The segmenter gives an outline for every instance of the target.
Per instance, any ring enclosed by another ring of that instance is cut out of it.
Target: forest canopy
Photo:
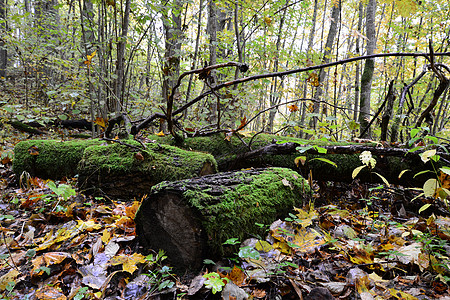
[[[0,44],[0,75],[2,79],[2,98],[0,108],[3,119],[35,125],[62,124],[67,120],[85,119],[98,125],[92,132],[96,137],[110,125],[109,132],[123,120],[126,132],[135,134],[151,125],[154,132],[191,135],[208,134],[217,131],[262,131],[290,135],[343,140],[359,136],[385,140],[406,142],[411,136],[411,129],[416,128],[445,139],[448,120],[448,93],[449,3],[438,1],[318,1],[226,1],[182,0],[166,1],[159,4],[137,0],[108,1],[2,1],[0,11],[2,38]]]

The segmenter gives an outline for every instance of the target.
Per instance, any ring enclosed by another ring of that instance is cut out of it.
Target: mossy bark
[[[153,143],[146,144],[145,148],[140,144],[132,140],[126,142],[129,146],[116,143],[93,146],[86,149],[78,167],[79,175],[79,186],[85,191],[101,192],[113,197],[129,199],[147,194],[152,186],[163,181],[171,181],[185,179],[215,173],[218,169],[213,155],[191,151],[187,151],[168,145]]]
[[[163,182],[153,187],[148,197],[144,199],[135,217],[137,234],[141,245],[148,248],[165,250],[174,266],[187,269],[201,267],[204,258],[214,258],[237,250],[224,248],[223,243],[230,238],[237,238],[241,241],[249,236],[259,235],[264,236],[265,232],[263,228],[258,227],[255,223],[259,223],[268,225],[277,219],[285,216],[296,206],[300,206],[310,191],[308,184],[297,172],[284,168],[270,168],[266,169],[254,169],[242,171],[221,173],[185,180],[173,182]]]
[[[85,149],[90,146],[101,144],[101,140],[77,140],[69,141],[47,140],[29,140],[20,142],[15,146],[14,150],[13,171],[18,175],[22,174],[26,170],[30,175],[48,179],[60,179],[64,177],[71,177],[77,175],[77,166],[83,155]]]

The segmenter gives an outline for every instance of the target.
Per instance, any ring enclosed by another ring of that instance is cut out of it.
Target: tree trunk
[[[173,103],[169,103],[169,97],[172,93],[172,89],[174,86],[179,75],[180,65],[180,56],[182,40],[181,20],[181,15],[180,11],[182,8],[181,0],[174,0],[170,9],[170,12],[166,11],[163,15],[163,23],[165,39],[165,48],[163,68],[163,74],[162,95],[163,101],[167,103],[167,114],[170,118],[172,111]],[[160,130],[165,131],[165,122],[161,122]],[[172,126],[172,121],[168,120],[169,126]],[[176,97],[171,97],[172,101]],[[172,132],[172,128],[168,128]],[[169,14],[171,15],[169,20]]]
[[[236,249],[224,246],[226,239],[235,238],[242,242],[246,237],[258,235],[263,236],[266,232],[254,222],[269,225],[279,218],[283,218],[296,206],[300,206],[310,190],[307,182],[296,172],[288,169],[276,168],[270,168],[221,173],[180,181],[162,183],[153,187],[148,197],[143,200],[135,218],[137,236],[141,245],[148,249],[164,249],[174,267],[179,268],[179,271],[200,269],[205,258],[214,259],[224,255],[231,255]]]
[[[359,119],[361,132],[364,131],[369,124],[370,113],[371,99],[371,90],[375,64],[375,59],[366,59],[363,72],[361,79],[360,113]],[[375,12],[376,14],[376,0],[369,0],[366,10],[366,35],[368,40],[366,47],[366,55],[372,55],[376,47]],[[359,137],[370,138],[371,135],[370,130],[366,130],[364,136]]]
[[[327,39],[323,53],[322,63],[328,63],[330,60],[330,56],[332,52],[334,42],[337,32],[341,8],[341,1],[338,1],[338,3],[333,4],[330,27]],[[315,100],[321,100],[323,92],[323,85],[325,80],[327,69],[321,68],[318,76],[320,85],[318,86],[314,96]],[[317,101],[316,103],[315,101],[313,111],[315,114],[319,113],[320,105]],[[318,117],[313,117],[310,122],[310,127],[315,128]]]
[[[2,39],[0,39],[0,79],[6,78],[7,60],[7,51],[5,47],[5,42],[2,37]],[[6,0],[0,0],[0,20],[3,20],[2,21],[0,25],[0,36],[4,36],[6,32],[7,28],[6,17],[7,14],[6,9]]]
[[[131,0],[126,0],[125,5],[125,10],[123,14],[122,21],[121,35],[117,44],[117,51],[116,74],[116,79],[114,87],[115,101],[115,107],[114,107],[116,115],[118,115],[123,111],[122,107],[124,102],[124,90],[126,81],[125,72],[125,50],[128,32]]]

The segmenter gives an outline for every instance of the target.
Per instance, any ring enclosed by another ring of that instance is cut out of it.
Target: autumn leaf
[[[87,55],[87,59],[84,62],[84,64],[88,66],[88,68],[91,64],[93,57],[95,57],[97,51],[95,50],[91,55]]]
[[[160,137],[164,137],[165,135],[163,131],[160,131],[160,132],[156,134],[156,135]]]
[[[318,73],[312,72],[309,75],[308,79],[307,77],[307,82],[309,82],[312,86],[316,87],[320,86],[319,78],[317,74]]]
[[[138,152],[134,154],[134,156],[136,160],[142,161],[144,160],[144,156],[140,153],[142,152]]]
[[[407,18],[416,13],[417,9],[417,3],[413,0],[398,0],[400,1],[396,1],[396,8],[398,12],[402,17]]]
[[[236,131],[238,131],[242,129],[247,123],[247,119],[245,116],[242,120],[241,118],[241,122],[240,125]]]
[[[136,213],[140,206],[140,202],[138,201],[134,201],[132,205],[133,206],[127,207],[125,209],[126,216],[132,219],[134,219]]]
[[[272,19],[269,17],[265,16],[264,19],[264,21],[267,26],[271,26],[272,22]]]
[[[34,156],[39,155],[38,147],[36,146],[31,146],[28,150],[28,152],[29,154]]]
[[[102,127],[102,128],[106,128],[107,120],[106,120],[101,117],[96,117],[95,121],[93,122],[96,124]]]
[[[246,277],[245,273],[242,270],[242,269],[236,266],[234,266],[230,273],[226,276],[228,278],[234,283],[238,286],[240,286],[243,284]]]
[[[122,255],[116,256],[111,259],[111,264],[114,265],[118,265],[122,264],[122,266],[123,270],[131,274],[137,269],[137,264],[144,263],[146,262],[145,256],[141,254],[137,253],[133,253],[132,255]]]
[[[299,110],[298,106],[294,104],[290,105],[287,106],[290,112],[295,112]]]

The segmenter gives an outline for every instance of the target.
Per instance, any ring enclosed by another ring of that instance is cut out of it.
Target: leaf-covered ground
[[[204,270],[191,274],[175,274],[162,252],[157,249],[144,253],[137,243],[133,218],[141,199],[123,202],[107,198],[92,198],[75,189],[76,179],[54,182],[23,175],[17,178],[11,171],[12,148],[20,138],[3,140],[1,147],[0,213],[0,296],[5,299],[243,299],[449,299],[450,263],[450,220],[447,209],[441,200],[419,198],[411,202],[417,193],[400,187],[381,188],[356,182],[352,185],[332,184],[314,184],[315,194],[305,207],[293,208],[292,213],[284,219],[267,225],[267,236],[253,238],[245,241],[229,240],[226,245],[236,250],[236,255],[217,262],[206,260]],[[417,213],[426,202],[432,204],[423,212]]]

